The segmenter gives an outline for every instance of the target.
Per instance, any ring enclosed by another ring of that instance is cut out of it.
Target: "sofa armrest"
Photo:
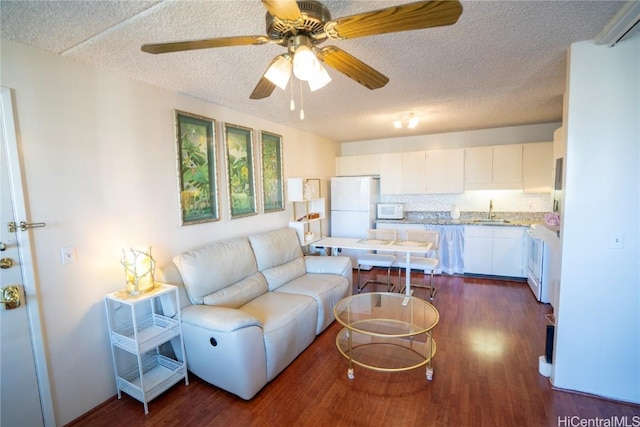
[[[353,274],[352,269],[351,258],[344,256],[305,256],[306,273],[315,274],[335,274],[344,276],[348,280],[350,285],[352,285],[352,280]]]
[[[263,327],[260,321],[247,313],[240,310],[230,308],[202,305],[192,305],[183,309],[182,316],[182,322],[203,328],[213,331],[226,333],[251,326]]]

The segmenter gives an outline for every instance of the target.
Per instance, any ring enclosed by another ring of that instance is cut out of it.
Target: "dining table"
[[[427,242],[417,242],[405,240],[383,240],[360,238],[332,237],[325,237],[313,243],[312,247],[319,248],[330,248],[332,255],[336,255],[338,249],[356,249],[368,251],[389,252],[403,253],[406,258],[406,267],[405,290],[406,296],[403,305],[407,304],[412,293],[410,281],[411,267],[411,254],[420,253],[424,253],[430,251],[432,244]]]

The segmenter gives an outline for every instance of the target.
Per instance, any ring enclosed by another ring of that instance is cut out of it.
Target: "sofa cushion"
[[[258,271],[256,261],[250,244],[247,238],[244,237],[220,242],[204,247],[186,252],[176,256],[173,261],[179,270],[189,298],[192,304],[203,304],[205,296],[212,294],[228,286],[241,281],[254,274]]]
[[[203,300],[204,304],[222,307],[237,308],[258,297],[268,291],[268,286],[264,277],[259,271],[252,275],[234,284],[205,296]]]
[[[277,230],[255,235],[249,236],[249,240],[254,252],[258,268],[264,275],[269,285],[269,290],[274,290],[283,284],[304,274],[306,270],[302,251],[298,240],[297,233],[291,228],[282,228]]]
[[[280,293],[289,293],[303,295],[307,295],[315,299],[319,308],[317,315],[317,325],[316,334],[320,334],[335,318],[333,311],[333,307],[342,299],[351,294],[350,290],[351,286],[350,282],[342,276],[334,274],[324,274],[306,274],[283,285],[275,292]]]
[[[299,354],[311,344],[315,338],[317,326],[317,317],[318,307],[315,300],[309,296],[283,293],[268,292],[246,304],[239,309],[259,320],[262,325],[267,365],[267,381],[271,380],[296,358]]]

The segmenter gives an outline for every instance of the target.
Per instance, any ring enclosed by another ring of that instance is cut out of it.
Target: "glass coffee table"
[[[427,381],[432,379],[433,371],[431,362],[436,352],[436,345],[432,337],[432,332],[439,320],[439,313],[433,305],[419,298],[402,294],[379,292],[373,292],[348,296],[337,303],[334,308],[334,314],[337,321],[344,326],[336,338],[336,345],[341,354],[349,360],[348,379],[355,379],[353,364],[377,371],[390,372],[404,371],[427,365],[426,372]]]

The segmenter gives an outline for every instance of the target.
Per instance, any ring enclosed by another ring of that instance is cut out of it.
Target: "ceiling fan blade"
[[[269,97],[272,93],[276,86],[276,85],[266,78],[264,75],[269,68],[280,58],[280,55],[272,59],[265,71],[266,72],[262,74],[261,78],[251,94],[249,99],[261,99]]]
[[[278,18],[282,20],[286,20],[295,21],[301,18],[302,16],[301,12],[297,3],[295,0],[262,0],[263,4],[269,13],[273,16]]]
[[[196,40],[142,45],[141,50],[144,52],[155,54],[202,49],[233,46],[252,45],[261,45],[269,42],[269,37],[262,36],[240,36],[216,38],[200,40]]]
[[[262,76],[260,80],[254,89],[250,96],[250,99],[261,99],[269,97],[272,93],[276,86],[270,81],[263,76]]]
[[[388,84],[389,78],[353,56],[342,50],[334,46],[328,46],[317,52],[317,57],[328,65],[371,90],[380,88]]]
[[[422,1],[354,15],[329,21],[325,26],[327,37],[338,40],[396,32],[450,25],[455,24],[462,12],[462,7],[459,1]]]

